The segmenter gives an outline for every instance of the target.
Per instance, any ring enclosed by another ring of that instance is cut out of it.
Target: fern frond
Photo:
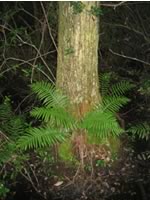
[[[37,82],[32,84],[31,87],[32,91],[37,94],[37,95],[40,100],[44,100],[44,99],[49,97],[51,93],[52,95],[54,92],[54,87],[46,82],[40,81],[42,82]]]
[[[125,94],[125,92],[126,92],[133,88],[134,86],[135,85],[127,81],[121,81],[121,82],[113,84],[110,88],[109,92],[109,96],[110,95],[117,97],[118,97]]]
[[[44,105],[45,105],[49,107],[57,106],[62,107],[66,107],[66,106],[68,103],[67,97],[64,95],[58,90],[56,90],[56,88],[50,84],[42,81],[43,82],[38,82],[31,85],[32,91],[37,94],[38,98],[43,101]]]
[[[11,118],[12,113],[11,106],[9,102],[5,102],[2,104],[0,104],[0,120],[2,121],[5,120],[3,121],[7,120],[6,121]]]
[[[41,119],[45,122],[47,123],[48,122],[53,122],[56,127],[58,127],[71,128],[75,126],[75,120],[72,115],[69,114],[64,108],[60,107],[46,108],[48,107],[42,107],[38,108],[34,108],[31,113],[31,115],[37,118],[37,119]]]
[[[17,147],[18,147],[24,150],[35,148],[40,148],[52,145],[56,143],[64,142],[66,137],[68,136],[67,134],[60,131],[56,129],[52,129],[51,127],[46,127],[42,128],[33,128],[29,129],[29,130],[25,136],[20,137],[17,143]]]
[[[130,132],[134,135],[132,136],[136,136],[140,138],[140,139],[144,139],[148,140],[150,137],[150,125],[149,124],[145,122],[145,123],[138,124],[134,126],[133,126],[126,131],[128,132]]]
[[[106,139],[110,136],[118,136],[122,131],[123,133],[123,129],[121,129],[115,117],[111,112],[107,112],[102,110],[96,110],[94,111],[89,113],[84,117],[82,125],[82,128],[86,129],[89,133],[93,134],[97,137],[101,139]]]
[[[12,141],[8,141],[10,142],[6,142],[2,145],[1,143],[0,154],[0,164],[4,163],[9,162],[12,157],[12,156],[16,149],[15,147],[16,147],[14,142]]]
[[[101,109],[103,109],[103,111],[109,111],[113,113],[119,112],[120,108],[121,108],[125,105],[130,101],[127,97],[115,97],[107,96],[109,97],[105,97],[102,102],[102,105],[100,105]]]
[[[53,106],[55,107],[56,106],[60,107],[65,108],[69,106],[69,102],[67,96],[63,95],[61,91],[57,89],[55,89],[55,91],[52,97]]]
[[[18,116],[13,113],[12,110],[11,106],[10,101],[9,102],[7,98],[6,98],[3,104],[0,105],[0,130],[3,132],[12,139],[16,139],[19,135],[23,134],[25,129],[26,129],[27,125],[26,125],[25,121],[22,116]]]
[[[11,138],[16,140],[19,136],[24,134],[26,127],[27,129],[27,124],[25,122],[21,117],[22,116],[18,117],[20,116],[13,116],[13,117],[12,119],[8,121],[7,126],[5,126],[5,131],[9,134]]]
[[[111,73],[104,73],[100,75],[100,84],[101,96],[104,97],[108,95],[109,87],[110,85]]]

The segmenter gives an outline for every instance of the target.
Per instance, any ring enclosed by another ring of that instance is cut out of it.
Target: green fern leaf
[[[2,121],[6,121],[10,119],[12,114],[11,106],[9,102],[4,102],[4,103],[0,105],[0,120]]]
[[[43,82],[38,82],[31,85],[32,91],[37,94],[38,98],[42,101],[43,101],[43,104],[49,107],[59,106],[60,107],[66,107],[67,104],[68,106],[68,101],[66,97],[67,96],[65,96],[58,90],[56,90],[56,88],[50,84],[42,81]]]
[[[68,136],[67,134],[60,131],[56,129],[52,129],[51,127],[44,127],[42,128],[33,128],[29,129],[29,130],[26,135],[23,136],[19,138],[19,140],[17,142],[17,147],[21,148],[21,149],[25,150],[33,148],[40,148],[52,145],[56,143],[64,142],[66,137]]]
[[[60,127],[71,128],[75,126],[75,119],[67,112],[66,111],[64,108],[60,107],[46,108],[48,107],[42,107],[40,108],[34,108],[32,112],[31,111],[31,115],[37,118],[37,119],[41,119],[45,122],[47,123],[49,122],[53,122],[55,126]]]
[[[131,83],[127,81],[122,81],[118,83],[112,85],[109,91],[109,95],[117,97],[124,95],[125,93],[134,87],[134,84]]]
[[[137,136],[138,137],[141,139],[146,139],[147,141],[150,137],[150,125],[149,124],[145,122],[146,123],[141,123],[131,127],[127,130],[127,132],[131,132],[133,135],[133,137]]]
[[[103,111],[109,111],[113,113],[119,112],[120,108],[121,108],[125,105],[130,101],[128,98],[124,97],[115,97],[107,96],[109,97],[105,97],[102,102],[102,105],[100,105],[101,109],[103,109]]]
[[[97,137],[101,139],[105,139],[109,137],[110,136],[118,136],[122,131],[123,133],[123,129],[121,129],[114,115],[113,116],[111,112],[105,112],[102,110],[96,110],[94,111],[89,113],[84,117],[81,127],[82,125],[82,128],[86,129],[89,133],[93,134]]]
[[[24,118],[22,116],[18,116],[13,113],[12,110],[11,106],[10,101],[6,98],[3,104],[0,105],[0,130],[3,132],[12,139],[16,139],[19,135],[23,134],[25,129],[26,129],[27,125],[25,122]]]
[[[103,73],[105,74],[101,74],[100,77],[100,81],[101,95],[103,97],[107,96],[108,94],[109,89],[110,85],[111,73]]]

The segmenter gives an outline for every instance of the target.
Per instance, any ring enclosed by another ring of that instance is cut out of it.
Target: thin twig
[[[20,37],[17,33],[16,36],[17,37],[20,42],[21,40],[22,45],[27,45],[31,47],[36,50],[36,51],[39,55],[39,57],[42,61],[43,63],[46,67],[52,76],[55,81],[55,77],[48,65],[42,56],[40,52],[37,47],[33,44],[27,42],[22,39],[21,36]],[[5,26],[1,25],[0,26],[1,27],[4,29],[7,29],[5,30],[11,31],[11,29]]]
[[[109,49],[110,52],[115,55],[128,59],[136,61],[142,63],[146,65],[149,65],[150,67],[150,63],[144,61],[137,58],[132,57],[124,55],[125,54],[120,54],[116,52],[115,52],[111,49]]]
[[[35,59],[36,58],[32,58],[28,60],[24,60],[19,58],[9,57],[7,58],[5,58],[3,62],[0,66],[0,70],[2,70],[3,66],[5,65],[7,61],[12,60],[21,62],[21,63],[17,65],[20,66],[24,64],[29,64],[32,68],[33,66],[30,62],[30,61],[34,61]],[[38,68],[35,68],[38,70],[45,76],[49,79],[48,80],[54,84],[54,82],[50,78],[42,69]],[[44,57],[44,56],[54,52],[57,50],[52,50],[54,51],[50,51],[46,53],[38,55],[37,58],[39,58]],[[0,73],[2,75],[7,72],[15,68],[15,66],[11,68],[10,67],[5,70],[4,71]]]
[[[58,49],[54,39],[51,32],[51,28],[50,28],[47,16],[44,6],[42,2],[40,2],[43,12],[47,25],[49,32],[50,36],[55,47],[57,52],[58,52]]]
[[[30,165],[30,163],[28,163],[29,166],[35,179],[38,186],[39,188],[39,184],[40,185],[37,177],[35,173],[35,172]]]
[[[41,24],[42,24],[41,20],[40,20],[36,17],[34,16],[36,15],[33,15],[29,12],[23,8],[19,9],[24,12],[30,16],[35,19]]]
[[[21,170],[20,173],[26,180],[29,181],[34,189],[39,194],[43,197],[43,196],[35,185],[30,175],[28,172],[26,168],[23,168],[25,172],[25,174]],[[25,175],[25,174],[27,174]]]
[[[138,30],[132,27],[126,26],[128,25],[118,24],[113,24],[104,22],[104,24],[109,25],[107,26],[112,26],[117,27],[124,28],[134,32],[135,33],[143,37],[146,42],[150,43],[150,39],[142,32],[141,32]]]
[[[31,84],[33,80],[33,78],[35,67],[36,62],[38,58],[39,54],[38,52],[40,52],[40,50],[41,50],[44,39],[44,36],[46,28],[45,23],[44,24],[42,28],[43,32],[42,30],[42,34],[40,44],[38,50],[38,51],[34,60],[33,65],[31,76]]]
[[[106,7],[113,7],[115,9],[119,6],[120,6],[127,2],[128,1],[122,1],[116,4],[112,4],[108,3],[109,4],[103,3],[102,3],[99,5]]]
[[[17,107],[14,111],[14,112],[18,112],[17,111],[20,107],[26,100],[27,99],[31,96],[33,95],[31,94],[28,95],[24,97],[26,98],[22,98],[24,99],[19,103]]]

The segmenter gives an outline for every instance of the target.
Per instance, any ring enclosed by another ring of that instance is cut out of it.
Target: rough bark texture
[[[100,98],[99,93],[98,70],[98,37],[99,39],[98,30],[98,18],[90,12],[92,6],[97,6],[97,2],[83,2],[84,6],[83,12],[75,14],[74,7],[71,2],[59,2],[59,20],[58,51],[58,55],[57,78],[57,87],[61,88],[69,98],[74,109],[73,110],[77,117],[82,116],[86,112],[90,110],[93,105],[99,102]]]

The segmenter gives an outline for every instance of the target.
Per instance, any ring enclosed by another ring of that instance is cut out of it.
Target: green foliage
[[[104,14],[103,13],[103,12],[101,8],[97,6],[92,6],[90,11],[92,15],[93,15],[97,17]]]
[[[53,107],[57,106],[61,107],[66,108],[68,104],[68,100],[66,96],[61,93],[60,91],[50,84],[46,82],[42,81],[40,82],[38,82],[31,85],[31,88],[34,93],[36,93],[39,99],[39,100],[43,101],[43,105],[47,106],[48,107]]]
[[[28,148],[39,148],[55,144],[55,143],[64,141],[67,136],[68,135],[56,129],[52,129],[51,127],[43,127],[41,128],[30,128],[27,133],[27,134],[21,137],[20,138],[17,143],[17,146],[25,150]]]
[[[74,53],[75,51],[73,47],[69,47],[71,48],[66,48],[65,51],[65,55],[68,55]]]
[[[112,136],[116,137],[120,135],[120,134],[125,131],[120,127],[116,118],[116,113],[125,105],[129,102],[129,99],[123,95],[128,91],[134,87],[134,85],[128,82],[124,81],[122,81],[118,83],[116,83],[111,86],[110,87],[111,79],[111,73],[106,73],[102,75],[101,76],[101,81],[100,79],[101,86],[102,102],[100,102],[99,106],[98,104],[94,110],[86,114],[84,118],[82,123],[82,127],[86,129],[89,133],[93,134],[98,138],[102,139],[103,140]]]
[[[58,90],[49,84],[44,82],[38,82],[31,85],[32,89],[34,93],[36,93],[43,106],[38,108],[37,107],[32,110],[31,115],[43,122],[39,128],[30,128],[27,132],[27,134],[21,137],[18,141],[18,147],[23,149],[34,148],[39,148],[43,147],[57,143],[63,143],[73,130],[80,129],[84,129],[90,134],[101,140],[105,140],[111,136],[118,137],[124,130],[120,127],[118,122],[116,118],[116,114],[120,109],[123,106],[129,102],[129,99],[123,96],[126,91],[132,88],[131,84],[123,82],[113,85],[110,89],[110,75],[108,74],[103,76],[106,83],[107,82],[106,86],[103,86],[102,89],[105,94],[102,102],[98,105],[91,111],[85,114],[83,118],[77,122],[73,117],[68,111],[70,106],[66,97]],[[106,88],[109,88],[109,92],[106,91]],[[71,155],[68,156],[71,158]]]
[[[6,187],[5,186],[1,181],[0,183],[0,197],[1,199],[5,198],[7,194],[9,191],[10,190]]]
[[[135,87],[136,86],[128,81],[123,80],[113,84],[111,82],[111,75],[113,74],[109,73],[105,73],[100,76],[100,84],[102,97],[107,97],[111,96],[115,97],[119,97],[123,95],[128,91]]]
[[[0,105],[0,131],[12,139],[16,139],[19,136],[23,134],[25,129],[26,129],[27,125],[24,120],[23,116],[18,116],[13,113],[12,110],[10,102],[10,99],[7,97],[6,97],[3,104]]]
[[[6,97],[3,104],[0,105],[0,156],[0,163],[1,179],[3,182],[7,181],[8,177],[10,179],[16,180],[15,179],[18,174],[22,169],[24,165],[24,161],[28,160],[27,159],[27,156],[22,154],[21,150],[16,149],[16,141],[20,135],[23,135],[27,126],[23,117],[15,115],[13,111],[12,111],[10,99]],[[0,197],[5,197],[8,191],[9,190],[3,186],[5,185],[0,184]]]
[[[139,94],[150,96],[150,83],[149,76],[147,77],[143,77],[145,78],[141,80],[141,82],[140,87],[138,91],[141,93]]]
[[[111,94],[109,95],[112,95],[116,97],[124,95],[125,93],[135,87],[134,84],[131,83],[127,81],[121,81],[121,82],[113,84],[113,85],[110,89],[109,93]]]
[[[33,92],[35,92],[40,100],[42,101],[43,107],[38,108],[34,108],[30,114],[38,119],[41,119],[53,127],[65,128],[65,129],[74,127],[75,121],[75,120],[69,112],[67,112],[69,102],[66,96],[62,94],[59,90],[55,89],[54,87],[47,83],[41,82],[37,82],[36,84],[32,84],[32,88]]]
[[[0,104],[0,119],[3,120],[7,120],[8,119],[8,115],[11,115],[11,110],[10,99],[7,97],[6,96],[3,104]]]
[[[106,166],[106,162],[105,161],[100,159],[101,160],[97,160],[96,163],[96,167],[105,167]]]
[[[142,123],[141,123],[131,127],[127,130],[130,134],[131,131],[132,135],[133,138],[138,137],[140,139],[144,139],[148,140],[150,137],[150,125],[146,122]]]
[[[79,14],[80,13],[84,10],[85,6],[82,2],[78,1],[79,2],[75,1],[73,2],[71,2],[71,6],[73,6],[73,13],[75,14]]]
[[[23,154],[20,150],[16,149],[16,145],[15,142],[11,141],[4,142],[6,143],[1,144],[0,151],[0,165],[1,177],[1,181],[3,181],[3,183],[9,183],[9,182],[11,179],[14,183],[16,180],[16,178],[20,173],[24,167],[25,165],[25,163],[28,159],[28,154]],[[3,187],[1,188],[0,189],[0,197],[4,196],[2,195],[6,195],[9,191],[7,188]]]
[[[0,165],[2,165],[7,162],[11,160],[13,153],[14,155],[15,149],[15,144],[12,142],[3,142],[0,149]]]
[[[113,95],[111,96],[105,97],[102,101],[102,102],[98,107],[104,111],[102,112],[110,112],[115,114],[115,113],[119,112],[120,109],[130,101],[127,97],[122,96],[114,97]]]
[[[73,128],[75,123],[75,121],[73,117],[67,111],[68,101],[66,97],[60,91],[56,89],[51,85],[47,83],[43,82],[38,82],[36,83],[31,86],[33,92],[37,94],[38,98],[42,101],[43,107],[38,108],[34,108],[30,114],[38,119],[40,119],[44,122],[41,127],[37,128],[30,128],[25,135],[18,140],[18,147],[19,147],[26,150],[28,148],[39,148],[44,147],[48,145],[52,145],[59,142],[59,143],[64,141],[69,135],[69,130]]]
[[[120,133],[124,131],[123,130],[122,127],[121,129],[116,119],[115,114],[114,116],[111,112],[107,112],[102,109],[97,109],[95,110],[90,112],[84,117],[83,122],[81,126],[87,130],[88,130],[89,134],[93,134],[94,135],[98,138],[103,139],[101,140],[108,138],[110,136],[119,136]]]
[[[59,107],[53,107],[49,108],[49,105],[48,107],[34,108],[32,112],[31,111],[31,115],[37,118],[37,119],[41,119],[45,122],[48,123],[48,121],[50,125],[54,127],[54,126],[61,127],[61,126],[65,128],[71,128],[73,125],[74,121],[72,116],[67,112],[66,111],[64,108],[57,106]]]
[[[108,96],[108,94],[110,83],[111,77],[111,73],[105,73],[101,74],[101,75],[99,79],[100,79],[100,88],[101,92],[100,90],[101,93],[102,98],[103,97]]]
[[[48,147],[42,148],[44,147],[36,149],[35,152],[37,156],[42,162],[42,163],[46,163],[51,164],[55,162],[55,159],[53,154],[52,153],[50,147],[49,149],[49,145]]]

